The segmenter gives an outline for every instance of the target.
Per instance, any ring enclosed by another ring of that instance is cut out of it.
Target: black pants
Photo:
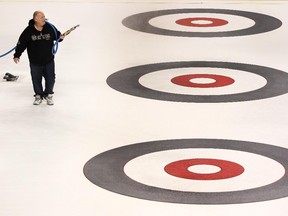
[[[52,61],[45,65],[41,66],[30,63],[31,76],[32,78],[33,87],[35,94],[36,95],[40,95],[41,97],[45,97],[49,94],[54,94],[53,89],[54,89],[55,79],[55,64],[53,59]],[[44,77],[45,83],[45,87],[43,90],[42,81],[42,77]]]

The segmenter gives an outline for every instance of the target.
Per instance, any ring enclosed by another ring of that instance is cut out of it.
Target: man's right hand
[[[16,57],[14,58],[13,59],[16,64],[19,63],[20,60],[21,59]]]

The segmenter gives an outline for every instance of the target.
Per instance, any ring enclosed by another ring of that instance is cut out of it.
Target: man
[[[55,40],[60,37],[61,42],[65,36],[63,35],[55,28],[55,31],[47,22],[44,13],[40,11],[35,11],[33,15],[33,19],[29,20],[29,25],[25,29],[20,36],[15,50],[14,59],[13,59],[16,64],[19,62],[21,55],[27,47],[27,51],[30,64],[30,69],[35,97],[34,105],[40,105],[43,99],[45,99],[48,105],[54,105],[53,96],[54,92],[53,92],[55,81],[55,69],[54,56],[52,50]],[[42,77],[44,77],[45,83],[45,87],[43,90],[42,81]]]

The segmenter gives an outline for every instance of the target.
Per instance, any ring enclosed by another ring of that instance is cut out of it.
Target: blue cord
[[[10,50],[2,55],[0,55],[0,59],[1,58],[7,55],[13,51],[14,51],[16,47],[14,47],[14,48]]]
[[[55,55],[57,53],[58,49],[58,44],[61,39],[62,38],[58,38],[57,33],[55,26],[47,21],[45,22],[50,25],[52,28],[55,34],[55,38],[56,38],[55,42],[52,48],[52,54]]]
[[[58,44],[60,40],[61,39],[57,37],[57,32],[55,26],[50,23],[46,21],[46,23],[47,23],[51,26],[54,31],[56,40],[52,48],[52,54],[55,55],[57,53],[58,49]],[[2,55],[0,55],[0,59],[1,58],[7,55],[16,49],[16,47],[14,47],[14,48],[10,50]]]

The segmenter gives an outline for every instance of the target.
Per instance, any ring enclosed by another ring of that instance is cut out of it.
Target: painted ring
[[[183,26],[200,27],[215,27],[222,26],[228,24],[228,21],[222,19],[212,18],[201,17],[197,17],[195,18],[189,18],[177,20],[176,23]],[[205,21],[209,22],[205,24],[201,23],[195,23],[195,21]]]
[[[167,140],[147,142],[124,146],[107,151],[95,156],[86,163],[84,167],[84,174],[86,178],[96,185],[107,190],[120,194],[128,196],[147,200],[172,203],[193,204],[235,204],[257,202],[283,198],[288,196],[288,189],[287,185],[288,179],[288,149],[281,147],[265,144],[252,142],[231,140],[211,139],[182,139],[178,140]],[[190,192],[165,189],[146,185],[135,181],[127,176],[123,171],[126,163],[137,157],[147,154],[162,151],[177,149],[192,149],[190,148],[225,149],[248,152],[264,156],[276,161],[282,165],[286,171],[280,179],[270,184],[260,187],[236,191],[216,192]]]
[[[233,84],[235,81],[235,80],[229,77],[220,75],[210,74],[187,74],[189,75],[185,75],[174,77],[175,78],[171,79],[171,82],[177,85],[188,87],[202,88],[206,88],[221,87]],[[194,80],[196,78],[206,78],[214,80],[214,82],[210,83],[201,83],[193,82],[193,78]]]
[[[276,29],[280,27],[282,23],[279,19],[263,14],[253,12],[241,11],[237,10],[217,9],[173,9],[171,10],[163,10],[146,12],[132,15],[124,19],[122,22],[123,25],[131,29],[142,32],[155,34],[162,35],[172,36],[191,37],[226,37],[237,36],[250,35],[262,33],[271,31]],[[243,29],[229,31],[215,32],[190,32],[178,31],[166,29],[159,28],[154,26],[149,23],[150,20],[156,17],[167,15],[176,14],[184,14],[186,13],[208,13],[223,14],[234,15],[244,17],[252,20],[256,23],[253,26]]]
[[[285,72],[267,67],[247,64],[224,62],[200,61],[190,61],[188,62],[172,62],[152,64],[137,66],[125,69],[117,72],[111,75],[107,78],[107,84],[112,88],[123,93],[135,96],[140,97],[158,100],[181,102],[211,103],[226,102],[235,102],[256,100],[274,97],[288,93],[288,74]],[[177,68],[188,68],[190,67],[202,67],[221,68],[225,68],[245,71],[253,73],[263,77],[267,80],[267,84],[261,88],[252,91],[225,95],[200,95],[178,94],[166,92],[163,92],[147,88],[139,83],[140,77],[152,72]]]
[[[192,159],[188,159],[172,162],[165,166],[164,170],[169,174],[176,177],[195,180],[217,180],[231,178],[241,175],[244,171],[244,168],[240,165],[234,162],[229,161],[225,160],[214,159],[204,158],[194,158]],[[213,173],[204,174],[202,173],[197,173],[189,171],[189,167],[194,166],[196,165],[212,165],[217,167],[220,168],[220,171]]]

